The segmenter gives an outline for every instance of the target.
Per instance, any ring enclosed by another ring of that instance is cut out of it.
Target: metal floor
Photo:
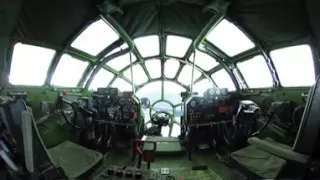
[[[155,171],[160,171],[161,168],[169,168],[170,174],[180,179],[189,180],[232,180],[236,179],[237,180],[245,179],[247,178],[235,169],[225,166],[217,157],[215,153],[205,153],[201,154],[196,154],[192,157],[192,161],[189,161],[186,155],[157,155],[154,163],[151,163],[151,169]],[[134,166],[135,163],[131,161],[131,151],[114,150],[106,154],[102,168],[112,165],[123,167],[128,166]],[[205,170],[193,171],[192,168],[194,166],[198,166],[200,165],[207,165],[209,169]],[[146,168],[146,165],[142,165],[141,169],[142,168]]]

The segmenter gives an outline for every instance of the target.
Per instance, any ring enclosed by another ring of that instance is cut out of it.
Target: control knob
[[[113,175],[114,173],[114,168],[108,168],[107,171],[108,176],[109,175]]]
[[[125,175],[125,176],[129,178],[133,176],[133,174],[131,170],[126,170]]]
[[[142,177],[142,172],[140,171],[136,171],[135,174],[135,178],[137,179],[141,179]]]
[[[123,174],[123,173],[122,169],[117,169],[116,172],[117,177],[118,176],[122,176]]]

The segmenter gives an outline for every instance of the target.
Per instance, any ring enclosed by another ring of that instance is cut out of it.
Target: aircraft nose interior
[[[317,21],[319,2],[295,0],[262,0],[258,1],[242,0],[134,0],[58,0],[54,1],[22,0],[0,1],[0,180],[51,180],[78,179],[107,180],[134,179],[157,180],[203,179],[207,180],[276,179],[320,179],[319,142],[319,118],[318,104],[320,96],[319,25]]]

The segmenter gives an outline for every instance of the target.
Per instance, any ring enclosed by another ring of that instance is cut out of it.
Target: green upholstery
[[[98,152],[94,151],[78,145],[69,141],[66,141],[48,150],[52,158],[55,165],[63,168],[69,178],[74,178],[78,177],[86,172],[96,165],[96,164],[102,160],[102,154]]]
[[[309,158],[309,156],[293,151],[293,148],[289,146],[275,141],[269,138],[267,138],[263,140],[256,137],[252,137],[248,139],[248,143],[249,143],[258,147],[262,150],[282,158],[293,161],[303,163],[307,163]]]
[[[34,137],[38,137],[41,145],[43,147],[51,162],[58,167],[61,167],[65,172],[69,179],[73,179],[78,177],[88,171],[96,165],[102,160],[103,155],[99,152],[94,151],[68,141],[63,142],[49,149],[46,149],[38,131],[38,129],[32,114],[32,109],[28,107],[27,111],[22,111],[22,129],[23,137],[25,152],[25,158],[27,169],[30,173],[34,171],[34,165],[33,161],[34,157],[32,144]],[[34,133],[31,131],[34,130]]]
[[[259,177],[260,178],[273,179],[277,178],[278,175],[281,170],[286,164],[286,160],[282,159],[267,152],[263,151],[257,147],[252,145],[251,145],[244,148],[234,152],[231,155],[232,159],[236,162],[236,164],[240,165],[239,169],[240,169],[244,167],[246,171],[248,171],[252,174],[258,175]]]

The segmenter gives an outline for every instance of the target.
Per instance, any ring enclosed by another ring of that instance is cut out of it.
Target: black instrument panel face
[[[98,88],[98,91],[94,93],[93,97],[94,107],[98,110],[100,119],[104,119],[110,121],[116,121],[120,123],[130,123],[133,119],[137,120],[139,116],[139,103],[132,97],[133,93],[131,92],[126,92],[122,93],[116,88]]]
[[[231,104],[229,100],[230,100],[231,96],[226,88],[209,88],[204,94],[204,96],[198,96],[192,97],[192,99],[188,101],[186,109],[187,113],[187,120],[188,124],[194,124],[209,123],[221,120],[225,120],[225,118],[228,118]]]

